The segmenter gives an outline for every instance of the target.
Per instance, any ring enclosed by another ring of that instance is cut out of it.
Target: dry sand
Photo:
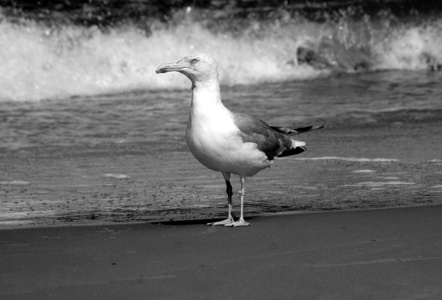
[[[213,227],[196,224],[179,225],[175,224],[163,225],[143,224],[4,230],[0,232],[0,299],[225,299],[229,298],[254,299],[442,299],[442,206],[419,207],[340,212],[328,212],[257,217],[251,220],[253,226],[246,228]]]

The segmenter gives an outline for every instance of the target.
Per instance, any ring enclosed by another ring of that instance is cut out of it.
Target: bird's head
[[[183,58],[177,62],[173,63],[167,63],[162,65],[157,68],[156,73],[178,72],[183,74],[191,80],[193,87],[197,86],[199,84],[209,83],[214,81],[218,84],[218,77],[217,64],[214,59],[210,56],[201,52],[196,54],[190,55]]]

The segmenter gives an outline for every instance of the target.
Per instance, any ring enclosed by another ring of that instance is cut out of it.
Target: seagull
[[[209,55],[202,53],[197,53],[185,57],[177,62],[162,64],[157,68],[156,73],[178,72],[185,75],[192,83],[192,96],[190,113],[187,125],[186,135],[187,145],[191,152],[200,163],[211,170],[221,172],[225,180],[228,206],[228,216],[225,220],[208,224],[206,225],[238,227],[251,225],[244,218],[243,210],[245,194],[245,178],[256,175],[260,171],[271,166],[276,158],[299,154],[305,151],[305,142],[294,140],[292,136],[313,130],[323,128],[323,126],[311,126],[294,129],[286,127],[272,126],[260,120],[243,113],[232,112],[222,104],[216,61]],[[235,221],[232,215],[232,186],[230,182],[231,174],[236,174],[240,177],[241,188],[239,192],[241,207],[239,220]]]

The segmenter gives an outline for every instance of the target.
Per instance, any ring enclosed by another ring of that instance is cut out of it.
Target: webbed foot
[[[243,220],[240,220],[229,224],[225,224],[224,226],[233,227],[243,227],[250,226],[250,223],[248,223]]]
[[[233,218],[231,217],[222,221],[216,222],[207,223],[206,225],[209,226],[229,226],[234,223],[235,223]]]

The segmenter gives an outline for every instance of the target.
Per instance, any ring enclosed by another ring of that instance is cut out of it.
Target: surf
[[[357,12],[356,5],[336,12],[322,10],[319,17],[299,13],[296,9],[271,8],[265,17],[255,16],[248,10],[246,17],[236,13],[230,17],[217,10],[188,7],[171,9],[166,22],[157,15],[146,17],[143,21],[127,18],[111,24],[91,24],[87,22],[61,21],[50,14],[38,19],[25,14],[13,17],[5,10],[0,10],[0,60],[3,70],[0,74],[0,101],[34,101],[137,90],[184,89],[188,87],[185,79],[176,76],[171,81],[153,75],[159,62],[172,61],[188,53],[201,52],[209,53],[220,63],[220,85],[250,85],[263,83],[308,80],[323,77],[384,70],[439,71],[442,67],[442,38],[439,34],[442,28],[442,19],[437,14],[430,17],[401,17],[387,12],[381,13]],[[64,18],[68,18],[67,12],[60,12]]]

